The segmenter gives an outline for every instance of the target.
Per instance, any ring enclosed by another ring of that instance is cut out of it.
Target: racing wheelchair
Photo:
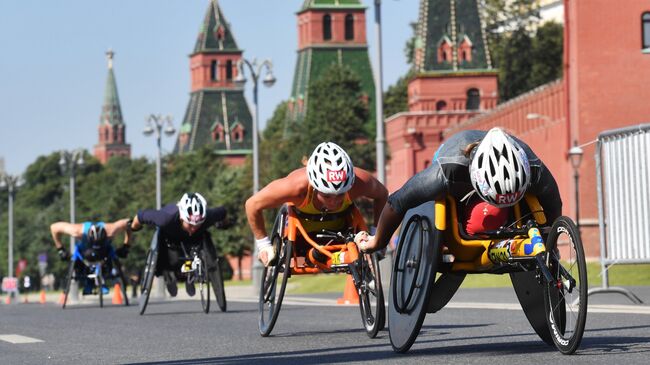
[[[354,232],[367,229],[363,218],[357,208],[353,206],[348,219],[353,230],[349,232],[338,232],[323,230],[315,235],[315,239],[309,236],[302,224],[293,204],[285,204],[280,209],[275,219],[271,235],[271,243],[275,246],[277,257],[263,271],[259,295],[259,330],[263,337],[269,336],[277,320],[285,292],[288,278],[293,275],[324,273],[347,273],[351,276],[359,297],[359,306],[363,324],[368,336],[373,339],[385,324],[385,306],[382,288],[377,254],[368,255],[360,253],[354,241]],[[307,247],[307,252],[298,251]]]
[[[187,278],[189,282],[194,283],[198,288],[204,313],[209,313],[210,307],[210,286],[212,286],[217,303],[221,311],[225,312],[227,308],[223,279],[218,256],[212,268],[207,265],[210,262],[206,239],[204,239],[200,245],[186,245],[181,242],[180,246],[183,252],[183,257],[179,257],[183,263],[180,270],[181,276]],[[157,228],[148,251],[144,269],[141,278],[141,293],[139,297],[139,312],[142,316],[146,309],[148,303],[152,288],[154,276],[158,276],[156,272],[156,268],[158,264],[159,250],[159,229]]]
[[[572,354],[579,346],[583,335],[587,312],[587,272],[582,242],[576,225],[570,218],[563,216],[549,223],[537,198],[527,193],[522,201],[513,207],[509,224],[495,231],[481,232],[472,236],[468,235],[460,222],[456,203],[452,197],[437,201],[430,201],[408,211],[402,222],[391,278],[389,300],[389,336],[394,351],[402,353],[409,350],[419,333],[426,314],[437,312],[448,303],[462,283],[467,274],[509,274],[519,301],[528,320],[540,338],[564,354]]]
[[[106,287],[109,281],[119,283],[125,307],[129,305],[128,298],[126,291],[126,281],[118,258],[112,245],[106,244],[99,247],[91,247],[89,254],[83,255],[78,244],[76,244],[69,265],[64,286],[62,308],[66,308],[69,293],[72,279],[81,284],[86,283],[90,280],[93,288],[93,294],[97,294],[99,298],[99,305],[103,308],[104,300],[104,292],[103,288]]]

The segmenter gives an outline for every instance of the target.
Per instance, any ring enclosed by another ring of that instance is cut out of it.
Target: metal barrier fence
[[[608,271],[609,267],[616,264],[650,263],[650,123],[636,126],[602,132],[599,136],[595,157],[596,162],[601,258],[602,287],[589,290],[589,295],[602,292],[621,293],[639,305],[642,301],[630,291],[624,288],[609,286]]]

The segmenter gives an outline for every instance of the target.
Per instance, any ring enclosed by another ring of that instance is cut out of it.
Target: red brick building
[[[575,142],[583,147],[584,155],[579,171],[580,220],[587,257],[599,257],[598,215],[596,190],[595,147],[594,142],[601,131],[647,122],[650,116],[650,88],[646,87],[650,79],[650,3],[639,0],[616,2],[605,0],[565,0],[564,79],[543,86],[490,110],[479,109],[480,115],[469,118],[460,111],[456,112],[456,117],[445,120],[441,114],[424,113],[418,123],[418,113],[412,112],[399,114],[387,120],[387,140],[393,159],[389,164],[388,187],[392,191],[400,187],[403,181],[426,165],[443,138],[463,129],[488,129],[493,126],[504,127],[530,145],[548,166],[558,182],[563,200],[563,214],[575,217],[575,190],[572,167],[568,159],[568,151]],[[408,156],[415,170],[396,173],[405,163],[403,156]],[[441,136],[430,133],[432,129],[443,132]],[[413,144],[413,135],[422,137]],[[409,85],[409,99],[413,97]]]

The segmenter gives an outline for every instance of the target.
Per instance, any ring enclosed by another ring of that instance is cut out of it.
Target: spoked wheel
[[[434,202],[429,202],[409,211],[402,224],[391,280],[389,299],[389,332],[391,344],[394,351],[403,353],[409,350],[419,333],[426,314],[432,285],[434,281],[440,252],[439,247],[440,236],[428,216],[434,213]]]
[[[103,308],[103,295],[104,297],[103,289],[105,285],[105,282],[103,277],[102,268],[100,264],[98,271],[97,269],[96,275],[97,275],[95,280],[96,284],[96,288],[98,292],[99,298],[99,302],[100,308]]]
[[[222,312],[226,312],[227,308],[227,304],[224,286],[223,277],[220,265],[220,261],[218,257],[214,260],[214,266],[208,270],[209,277],[217,303],[219,307]]]
[[[65,309],[68,297],[71,284],[71,282],[74,278],[75,274],[75,261],[71,259],[68,270],[64,287],[64,293],[63,291],[64,296],[62,305],[62,309]]]
[[[158,254],[157,249],[155,250],[149,250],[146,261],[144,270],[142,276],[141,289],[141,293],[139,297],[139,305],[140,315],[144,314],[147,306],[151,291],[156,267],[156,262]]]
[[[361,281],[358,288],[360,301],[359,302],[362,321],[366,330],[367,334],[370,338],[375,338],[378,332],[384,327],[385,321],[385,306],[379,268],[379,261],[376,253],[369,255],[365,254],[360,256],[360,266],[359,271]]]
[[[275,248],[277,255],[275,262],[268,265],[263,271],[259,295],[259,326],[260,334],[264,337],[269,336],[276,322],[279,313],[286,288],[286,284],[291,270],[292,243],[282,238],[282,234],[287,218],[287,206],[285,205],[280,210],[277,215],[273,226],[271,243]]]
[[[547,239],[547,259],[546,263],[554,280],[545,286],[544,293],[547,321],[553,341],[558,350],[564,354],[572,354],[579,346],[583,336],[587,313],[587,296],[588,292],[587,271],[582,242],[579,232],[575,224],[570,218],[562,216],[555,221]]]
[[[195,273],[196,277],[196,285],[198,285],[199,290],[200,294],[201,302],[204,313],[209,313],[210,307],[210,280],[208,276],[207,267],[207,254],[206,250],[202,250],[201,264],[198,269],[198,272]]]
[[[126,284],[126,280],[120,263],[118,259],[116,258],[113,260],[113,264],[117,272],[117,279],[120,284],[120,289],[122,296],[124,299],[124,304],[125,306],[129,306],[129,302],[127,292]]]

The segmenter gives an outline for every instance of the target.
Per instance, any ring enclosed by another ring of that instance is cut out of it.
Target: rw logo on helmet
[[[513,204],[517,202],[521,197],[524,194],[521,192],[514,192],[516,193],[502,194],[497,194],[496,197],[496,203],[499,204]]]
[[[338,171],[327,170],[326,176],[326,180],[329,182],[341,182],[346,181],[347,175],[345,170],[336,170]]]

